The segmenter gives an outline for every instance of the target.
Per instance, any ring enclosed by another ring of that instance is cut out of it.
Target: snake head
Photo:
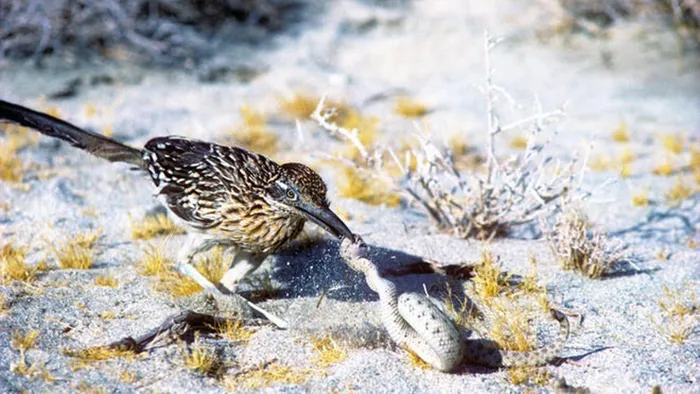
[[[364,253],[362,253],[367,251],[367,246],[364,242],[360,235],[354,233],[351,238],[343,238],[341,242],[340,249],[340,253],[343,258],[347,261],[356,259],[362,257]]]
[[[352,242],[358,246],[360,248],[366,248],[367,246],[363,239],[362,238],[359,234],[354,233],[352,238]]]

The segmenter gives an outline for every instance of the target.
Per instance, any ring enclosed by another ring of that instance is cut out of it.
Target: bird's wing
[[[164,198],[169,209],[176,215],[194,227],[203,229],[217,226],[222,221],[223,209],[245,206],[252,196],[260,194],[280,173],[279,165],[264,156],[241,149],[180,137],[171,136],[152,139],[145,145],[143,159],[160,196]]]

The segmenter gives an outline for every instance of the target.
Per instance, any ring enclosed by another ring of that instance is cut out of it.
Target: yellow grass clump
[[[183,297],[192,295],[200,292],[204,289],[188,277],[180,273],[172,260],[166,255],[162,246],[152,244],[145,247],[144,252],[144,256],[136,269],[143,275],[150,276],[156,276],[155,289],[161,291],[168,293],[175,297]],[[212,283],[218,283],[221,279],[226,271],[226,267],[223,262],[223,250],[219,248],[215,248],[211,255],[197,260],[194,265],[196,269]]]
[[[455,306],[454,298],[451,286],[447,282],[446,287],[446,293],[444,301],[445,303],[445,308],[448,314],[452,319],[457,327],[468,329],[470,329],[472,325],[472,318],[476,315],[471,307],[468,297],[465,295],[464,299],[458,301],[460,305]],[[419,356],[415,355],[413,356],[417,357]]]
[[[682,136],[677,134],[667,134],[661,137],[661,142],[664,148],[668,151],[674,154],[680,154],[684,148],[685,142]]]
[[[11,244],[5,244],[0,250],[0,278],[3,284],[5,283],[20,282],[28,283],[34,280],[36,276],[36,269],[27,265],[25,260],[26,256],[26,249],[13,247]]]
[[[495,341],[501,349],[524,352],[533,350],[536,346],[536,337],[526,315],[523,311],[522,306],[516,305],[507,299],[499,298],[497,302],[492,302],[491,307],[491,311],[493,314],[492,324],[489,330],[488,337]]]
[[[77,237],[66,242],[62,245],[57,247],[53,246],[51,247],[60,267],[63,269],[89,269],[93,263],[93,257],[90,244],[86,243],[84,239],[78,239]]]
[[[371,205],[385,205],[391,207],[398,206],[400,202],[400,198],[398,194],[388,191],[387,186],[383,182],[364,173],[353,167],[344,167],[342,175],[338,180],[338,185],[340,196],[358,200]]]
[[[427,363],[422,359],[415,353],[409,349],[405,349],[408,355],[409,361],[409,363],[413,365],[415,367],[424,370],[431,370],[434,368],[429,364]]]
[[[663,176],[667,176],[671,175],[674,171],[674,167],[670,157],[666,155],[666,158],[655,167],[652,172],[656,175]]]
[[[277,134],[268,127],[266,118],[263,113],[255,110],[249,106],[243,106],[240,111],[242,119],[241,124],[230,133],[236,144],[253,151],[267,155],[272,155],[278,152],[279,148],[279,138]]]
[[[120,375],[120,381],[127,384],[133,384],[137,382],[139,380],[139,376],[137,372],[133,371],[124,370]]]
[[[0,138],[0,180],[16,183],[21,181],[25,168],[17,154],[18,151],[28,145],[35,144],[38,140],[38,134],[26,128],[15,125],[0,125],[0,131],[4,131],[2,140]]]
[[[649,189],[645,189],[633,194],[632,199],[632,204],[635,206],[641,207],[645,207],[649,205],[648,190]]]
[[[23,164],[17,155],[14,147],[10,146],[6,143],[0,144],[0,180],[16,183],[21,181],[23,170]]]
[[[144,256],[137,266],[137,271],[141,274],[147,276],[153,276],[161,273],[167,270],[172,264],[171,260],[169,258],[165,253],[165,249],[163,245],[147,244],[143,250]]]
[[[132,239],[139,240],[145,240],[164,235],[175,235],[184,234],[185,230],[177,225],[169,219],[167,215],[163,213],[157,213],[159,214],[146,216],[140,223],[131,219],[131,233]]]
[[[695,182],[700,185],[700,144],[696,144],[691,147],[690,152],[690,161],[689,166],[694,176]]]
[[[629,127],[625,121],[619,123],[617,127],[612,131],[611,136],[614,141],[619,142],[629,142],[630,136]]]
[[[694,192],[691,187],[686,185],[682,178],[678,177],[674,185],[666,192],[665,197],[671,205],[676,205],[689,197],[694,194]]]
[[[252,288],[251,292],[256,300],[261,300],[273,298],[278,294],[279,288],[273,283],[270,271],[265,271],[245,278],[244,281]]]
[[[632,171],[631,163],[636,159],[634,155],[629,148],[625,148],[618,159],[617,165],[619,170],[619,174],[622,178],[626,178],[630,176]]]
[[[679,289],[672,289],[664,285],[663,296],[657,300],[659,306],[661,311],[660,321],[653,319],[651,320],[656,327],[658,332],[664,336],[668,342],[677,344],[681,344],[685,343],[697,327],[698,319],[698,307],[695,292],[691,286],[687,284]]]
[[[188,369],[207,376],[216,376],[220,374],[222,366],[220,358],[213,350],[206,347],[196,338],[194,342],[187,349],[182,351],[183,363],[184,367]]]
[[[46,367],[45,362],[35,362],[31,364],[27,361],[25,353],[21,353],[19,360],[15,362],[11,363],[10,370],[15,374],[26,377],[30,379],[40,378],[41,379],[48,383],[53,383],[56,379]]]
[[[99,314],[100,318],[104,320],[111,320],[115,319],[117,315],[116,312],[112,311],[104,311]]]
[[[33,330],[22,333],[18,330],[14,330],[11,336],[11,345],[13,349],[20,351],[25,351],[25,352],[34,346],[39,335],[39,331]]]
[[[173,266],[167,270],[159,274],[157,280],[155,287],[156,290],[168,293],[174,297],[186,297],[201,292],[203,289],[195,282],[188,277],[178,272]]]
[[[95,278],[94,283],[96,286],[107,287],[115,288],[119,286],[119,282],[118,281],[114,276],[107,274],[103,275],[100,275]]]
[[[525,150],[527,147],[528,142],[528,138],[523,135],[519,135],[512,138],[509,143],[509,146],[514,149],[521,150]]]
[[[330,335],[323,335],[321,336],[310,337],[310,341],[315,354],[313,361],[318,367],[325,368],[343,361],[348,357],[346,350],[338,344],[338,342]]]
[[[369,147],[377,140],[378,136],[379,118],[375,116],[365,116],[355,109],[349,107],[342,112],[339,112],[337,123],[342,127],[348,130],[356,129],[358,134],[358,138],[365,147]]]
[[[540,284],[536,258],[534,254],[531,254],[529,260],[529,267],[528,272],[524,277],[522,282],[519,286],[519,288],[523,293],[537,297],[541,304],[545,312],[549,312],[549,304],[547,300],[547,292],[546,287]]]
[[[295,119],[305,120],[313,113],[320,99],[317,97],[301,93],[296,93],[290,98],[279,98],[278,102],[280,110],[283,114],[287,115]]]
[[[476,266],[474,270],[474,276],[473,281],[477,295],[484,301],[488,300],[499,295],[504,290],[507,288],[507,284],[510,274],[504,274],[497,265],[497,260],[491,251],[481,251],[481,260]]]
[[[8,305],[4,295],[1,292],[0,295],[0,317],[4,315],[8,310]]]
[[[130,350],[124,348],[105,346],[95,346],[83,349],[63,349],[61,353],[72,358],[71,366],[74,371],[85,368],[94,364],[95,363],[115,358],[133,359],[138,355]]]
[[[225,379],[224,384],[225,388],[232,391],[237,391],[243,388],[251,390],[259,390],[263,388],[270,387],[276,383],[301,385],[306,383],[313,375],[313,371],[309,369],[295,369],[287,365],[275,361],[273,362],[259,365],[258,367],[247,369],[231,377]]]
[[[508,368],[506,372],[508,382],[515,385],[519,385],[532,384],[540,386],[544,386],[548,384],[550,379],[550,373],[548,369],[528,366],[521,366],[517,367]]]
[[[224,249],[220,247],[215,247],[209,255],[199,258],[194,265],[197,270],[212,283],[218,283],[223,277],[229,267],[224,260]]]
[[[592,157],[588,164],[588,165],[591,170],[600,172],[609,170],[613,167],[613,163],[609,157],[604,155],[598,155],[593,157]]]
[[[401,97],[397,99],[394,108],[394,112],[398,115],[407,118],[417,118],[422,117],[429,113],[429,109],[428,106],[415,99],[407,97]]]
[[[242,320],[234,319],[228,319],[223,322],[215,327],[214,328],[217,334],[219,334],[221,337],[231,341],[237,341],[246,342],[250,340],[255,333],[255,331],[246,327],[244,322]]]

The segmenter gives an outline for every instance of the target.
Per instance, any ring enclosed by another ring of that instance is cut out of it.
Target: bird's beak
[[[339,217],[328,208],[320,208],[310,204],[301,204],[298,208],[304,216],[318,225],[336,237],[341,239],[344,238],[348,238],[353,239],[353,234],[351,231]]]

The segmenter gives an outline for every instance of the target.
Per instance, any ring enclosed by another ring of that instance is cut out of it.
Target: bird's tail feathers
[[[142,151],[109,138],[80,128],[50,115],[43,113],[12,103],[0,100],[0,121],[7,121],[31,128],[45,135],[65,141],[76,147],[86,151],[98,157],[114,162],[126,162],[144,168],[144,163],[142,157]]]

